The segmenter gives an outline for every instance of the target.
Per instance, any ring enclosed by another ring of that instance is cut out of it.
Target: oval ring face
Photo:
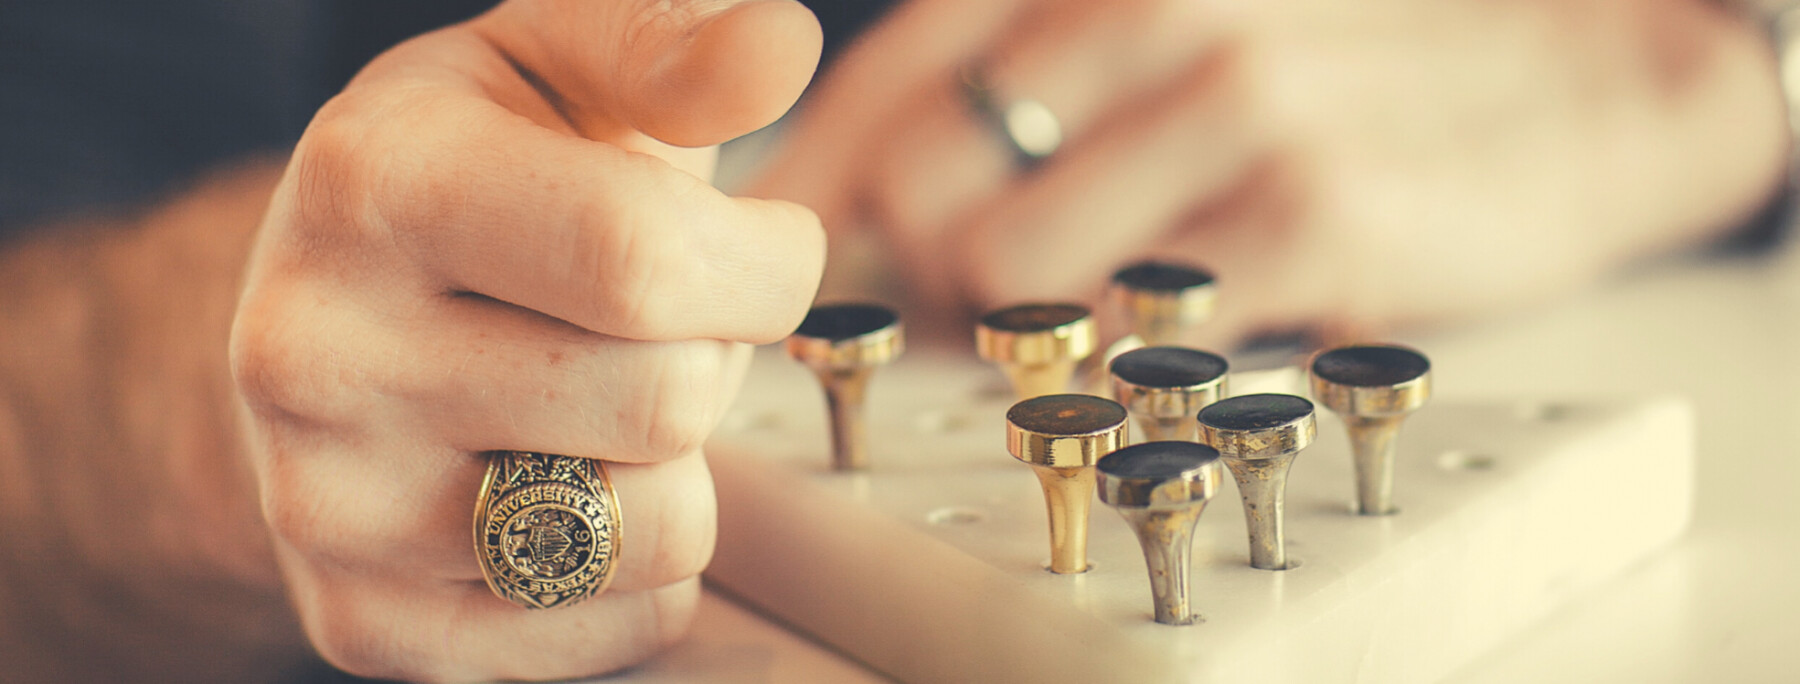
[[[499,596],[524,607],[536,609],[569,606],[602,592],[612,575],[618,530],[617,503],[602,463],[573,457],[504,451],[492,458],[478,501],[475,524],[476,550],[489,586]]]

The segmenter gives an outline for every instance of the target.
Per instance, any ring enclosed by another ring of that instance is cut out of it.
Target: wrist
[[[274,179],[273,166],[238,167],[133,220],[67,222],[34,232],[0,252],[0,363],[0,385],[8,402],[0,410],[0,534],[9,548],[0,563],[0,652],[21,654],[27,679],[37,681],[251,681],[276,677],[305,657],[304,640],[291,617],[258,510],[255,488],[240,454],[235,407],[223,352],[244,256]],[[103,643],[104,659],[81,655]]]

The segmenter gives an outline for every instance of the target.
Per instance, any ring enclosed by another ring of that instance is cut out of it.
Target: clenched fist
[[[793,103],[816,67],[820,37],[813,16],[791,0],[706,2],[516,0],[471,21],[408,41],[376,60],[319,112],[296,148],[258,237],[231,340],[231,370],[252,417],[250,457],[278,559],[307,634],[327,660],[358,675],[425,680],[553,679],[601,673],[636,662],[683,633],[696,605],[699,573],[710,557],[715,528],[711,480],[698,449],[737,389],[752,344],[777,340],[798,324],[815,292],[823,263],[824,236],[813,213],[793,204],[727,197],[707,184],[717,143],[771,123]],[[471,544],[471,514],[490,450],[534,451],[601,459],[608,464],[624,519],[611,589],[574,607],[530,612],[494,596],[486,585]]]

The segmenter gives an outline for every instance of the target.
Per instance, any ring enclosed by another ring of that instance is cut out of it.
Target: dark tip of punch
[[[1131,265],[1116,272],[1112,278],[1115,283],[1134,289],[1158,292],[1175,293],[1211,284],[1215,279],[1212,273],[1203,269],[1173,263],[1149,261]]]
[[[1055,435],[1082,435],[1099,433],[1125,423],[1128,414],[1121,404],[1103,398],[1080,394],[1058,394],[1037,397],[1016,403],[1007,413],[1007,420],[1021,429],[1038,434]]]
[[[1312,364],[1312,372],[1318,377],[1334,384],[1361,387],[1379,387],[1397,385],[1415,380],[1429,372],[1431,363],[1421,354],[1408,348],[1392,346],[1355,346],[1335,349],[1319,355]]]
[[[1199,422],[1214,429],[1241,431],[1264,430],[1276,428],[1302,420],[1314,412],[1314,405],[1308,400],[1297,396],[1282,394],[1253,394],[1229,398],[1210,405],[1201,410],[1198,415]]]
[[[1096,464],[1099,470],[1112,477],[1146,480],[1165,480],[1179,477],[1218,459],[1220,454],[1210,446],[1188,441],[1159,441],[1142,443],[1126,447],[1104,457]]]
[[[1018,333],[1041,332],[1079,321],[1090,314],[1087,308],[1072,304],[1025,304],[1005,308],[988,313],[981,318],[982,325],[995,330]]]
[[[1203,351],[1180,347],[1147,347],[1129,351],[1115,358],[1109,366],[1111,373],[1127,382],[1141,387],[1168,388],[1192,387],[1214,382],[1228,371],[1228,363],[1223,357]]]
[[[795,334],[806,337],[830,340],[835,342],[848,340],[882,330],[898,322],[898,315],[887,307],[871,304],[837,304],[814,307],[805,317]]]

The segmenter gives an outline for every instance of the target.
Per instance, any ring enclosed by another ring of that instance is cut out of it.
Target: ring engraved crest
[[[612,574],[617,544],[618,517],[616,499],[602,465],[589,459],[522,452],[501,452],[493,456],[478,499],[475,524],[476,550],[488,583],[497,595],[521,606],[536,609],[571,606],[603,591]]]

